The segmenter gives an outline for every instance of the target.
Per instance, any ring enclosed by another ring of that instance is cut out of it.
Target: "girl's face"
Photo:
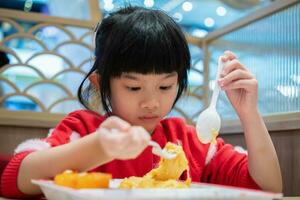
[[[119,78],[113,78],[110,80],[111,92],[111,99],[112,113],[127,121],[132,125],[143,126],[150,134],[162,118],[168,114],[172,107],[177,94],[177,90],[178,76],[176,72],[172,73],[156,74],[148,74],[146,75],[138,73],[123,73]]]

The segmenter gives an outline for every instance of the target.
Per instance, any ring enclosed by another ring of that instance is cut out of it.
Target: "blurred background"
[[[83,107],[78,103],[76,95],[77,89],[82,79],[93,63],[93,39],[95,26],[103,17],[125,5],[134,5],[163,10],[176,20],[184,31],[187,39],[192,57],[192,68],[189,74],[189,90],[179,101],[169,115],[184,117],[189,124],[194,124],[200,112],[208,106],[212,91],[216,74],[218,57],[226,50],[231,50],[237,55],[240,61],[254,73],[259,83],[259,97],[258,101],[259,109],[263,116],[279,157],[283,176],[285,196],[300,196],[300,71],[300,0],[138,0],[0,0],[0,173],[18,144],[27,139],[45,137],[52,128],[68,113]],[[222,119],[221,136],[228,143],[245,147],[243,132],[236,115],[226,97],[222,91],[217,107]],[[101,105],[94,104],[92,109],[102,113]]]
[[[193,70],[189,73],[190,94],[180,100],[170,115],[185,117],[191,123],[195,122],[198,115],[207,105],[214,82],[217,58],[226,49],[234,51],[242,62],[256,75],[260,85],[259,108],[264,115],[300,111],[300,95],[299,48],[300,44],[299,33],[300,22],[299,18],[299,4],[284,9],[267,17],[255,19],[249,24],[238,24],[243,27],[233,29],[216,37],[206,41],[207,49],[207,55],[204,56],[203,39],[211,33],[226,29],[231,25],[251,17],[257,12],[267,11],[270,6],[281,1],[259,0],[188,0],[101,0],[97,1],[77,0],[0,0],[0,7],[30,14],[39,13],[47,16],[63,18],[67,20],[80,20],[82,24],[76,26],[66,23],[62,25],[37,19],[27,20],[17,14],[12,21],[2,18],[0,29],[0,36],[3,60],[1,62],[2,67],[0,80],[2,97],[0,101],[3,108],[9,110],[27,110],[36,112],[67,113],[81,107],[76,101],[76,90],[84,74],[92,66],[93,50],[92,33],[93,23],[86,23],[84,28],[84,21],[94,22],[125,5],[129,4],[164,10],[180,24],[190,39],[190,49],[192,56]],[[223,93],[218,104],[218,109],[223,119],[233,119],[237,118]],[[207,66],[204,66],[204,58],[208,59]]]

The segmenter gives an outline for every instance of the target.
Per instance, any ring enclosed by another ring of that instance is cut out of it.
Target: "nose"
[[[145,100],[141,103],[141,107],[144,109],[151,110],[157,109],[158,108],[160,104],[158,99],[154,98],[150,98],[150,99]]]

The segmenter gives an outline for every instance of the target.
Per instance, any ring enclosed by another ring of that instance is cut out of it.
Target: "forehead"
[[[154,79],[161,79],[176,78],[177,76],[177,72],[168,73],[154,74],[156,73],[147,74],[137,73],[131,72],[129,73],[122,73],[120,78],[124,79],[137,80]]]

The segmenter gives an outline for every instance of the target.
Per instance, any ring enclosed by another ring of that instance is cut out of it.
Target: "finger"
[[[116,156],[116,152],[118,152],[118,149],[122,149],[124,143],[124,138],[118,134],[112,134],[110,133],[112,132],[107,129],[102,127],[97,130],[98,136],[99,134],[99,139],[103,149],[107,155],[111,157],[115,157]],[[122,139],[123,141],[121,141]]]
[[[109,129],[117,129],[125,131],[127,130],[131,127],[129,123],[124,120],[121,119],[121,118],[114,116],[112,116],[108,118],[101,124],[101,126],[106,128]]]
[[[221,58],[222,62],[226,62],[230,59],[226,56],[225,55],[221,56]]]
[[[137,144],[137,142],[138,144],[141,136],[142,135],[138,133],[140,132],[134,127],[131,127],[128,132],[129,132],[129,138],[131,145],[132,146]]]
[[[225,56],[230,60],[237,59],[237,56],[232,52],[228,50],[227,49],[224,53]]]
[[[108,142],[114,143],[118,143],[124,139],[125,138],[125,134],[123,134],[119,131],[112,132],[112,131],[104,127],[100,127],[98,130],[100,137],[101,140]]]
[[[131,127],[128,132],[126,140],[127,140],[126,144],[124,147],[125,150],[126,148],[126,153],[124,152],[125,153],[124,156],[128,158],[134,158],[144,151],[144,150],[148,145],[149,141],[147,141],[147,139],[144,138],[149,138],[148,140],[150,140],[150,138],[149,134],[142,128],[140,127]]]
[[[221,56],[222,61],[225,62],[233,60],[237,58],[237,56],[230,51],[228,51],[228,50],[224,52],[223,56]]]
[[[241,89],[246,89],[244,90],[250,91],[254,89],[257,89],[258,85],[257,80],[255,79],[241,79],[230,83],[225,86],[222,87],[223,90]]]
[[[219,79],[218,82],[221,87],[225,86],[229,83],[240,79],[252,79],[254,78],[252,74],[247,71],[239,69],[236,69],[225,76]]]
[[[140,143],[142,146],[147,145],[148,145],[149,142],[151,137],[150,138],[150,134],[142,127],[135,126],[131,128],[130,128],[129,132],[132,133],[132,138],[133,142]]]
[[[241,69],[246,70],[246,68],[238,61],[240,60],[235,59],[231,61],[230,61],[227,63],[226,64],[221,73],[221,77],[223,77],[227,75],[229,73],[237,69]]]
[[[136,130],[142,134],[144,138],[148,139],[152,138],[150,136],[150,133],[144,128],[140,126],[136,126]]]

